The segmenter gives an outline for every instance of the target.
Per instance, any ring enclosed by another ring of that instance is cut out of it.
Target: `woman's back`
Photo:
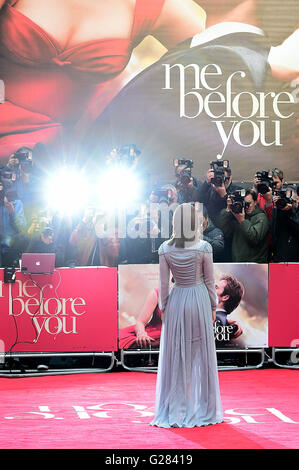
[[[179,248],[174,245],[169,245],[168,240],[162,244],[159,249],[161,274],[160,279],[161,284],[160,293],[160,297],[162,301],[162,309],[168,295],[168,290],[169,268],[171,271],[175,282],[175,286],[182,287],[190,287],[195,286],[204,282],[207,287],[212,306],[215,307],[217,303],[213,270],[212,253],[212,247],[208,242],[200,240],[187,248]]]
[[[161,250],[159,250],[159,254],[164,253],[167,261],[171,269],[176,285],[185,286],[189,286],[200,283],[204,280],[204,271],[203,273],[204,266],[205,254],[211,252],[211,246],[206,242],[201,240],[189,247],[183,248],[178,248],[174,245],[169,245],[167,241],[161,245]]]

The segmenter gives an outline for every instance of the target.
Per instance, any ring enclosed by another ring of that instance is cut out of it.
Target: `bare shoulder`
[[[165,47],[170,48],[204,30],[206,19],[206,13],[194,0],[165,0],[162,10],[156,22],[154,29],[152,33]]]

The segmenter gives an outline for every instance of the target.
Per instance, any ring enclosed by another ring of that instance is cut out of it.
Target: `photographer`
[[[217,227],[216,228],[210,219],[209,219],[207,210],[205,206],[203,206],[203,240],[207,241],[212,246],[213,254],[213,261],[218,263],[221,259],[221,255],[223,251],[224,247],[224,237],[223,233],[221,229]]]
[[[271,218],[273,205],[272,196],[273,190],[280,190],[283,186],[284,183],[283,172],[277,168],[271,170],[264,170],[260,172],[256,172],[253,182],[253,188],[258,194],[258,206],[267,213],[269,219]]]
[[[297,186],[297,191],[286,191],[286,196],[276,195],[273,196],[273,205],[274,205],[270,222],[270,229],[273,241],[272,244],[272,262],[299,262],[299,213],[298,209],[299,197],[299,186]]]
[[[174,185],[177,192],[179,204],[191,202],[198,202],[198,193],[201,183],[191,174],[191,170],[193,166],[193,160],[179,159],[178,160],[174,160],[176,181]]]
[[[10,248],[14,237],[25,229],[26,222],[25,219],[22,201],[16,199],[10,200],[7,196],[6,190],[3,182],[0,179],[0,244],[1,266],[10,266],[13,264],[15,257],[14,249]]]
[[[235,193],[227,198],[227,207],[221,211],[218,221],[220,227],[223,231],[225,237],[232,237],[232,262],[245,262],[268,263],[268,240],[269,224],[267,216],[257,205],[257,194],[252,188],[245,191],[244,197],[238,195],[238,203],[234,205],[233,200]]]
[[[108,221],[107,213],[97,213],[93,207],[87,207],[84,212],[83,218],[77,225],[70,235],[69,241],[70,245],[76,248],[76,266],[102,266],[115,267],[120,263],[123,257],[123,239],[118,238],[118,230],[115,226],[114,236],[108,237],[104,237],[101,230],[104,229]]]
[[[232,183],[232,173],[230,168],[228,165],[219,167],[219,176],[215,173],[215,169],[220,162],[211,162],[212,169],[211,167],[207,172],[205,182],[201,186],[198,193],[199,197],[199,202],[202,202],[206,207],[210,218],[215,225],[217,225],[217,218],[221,211],[221,210],[225,208],[228,195],[241,188],[238,186]]]
[[[24,206],[31,202],[31,185],[30,185],[32,166],[32,149],[25,147],[20,147],[15,153],[10,156],[6,165],[1,168],[1,176],[7,188],[7,192],[13,194],[16,199],[22,200]]]
[[[207,209],[209,218],[215,226],[219,227],[218,218],[222,209],[226,208],[227,200],[228,195],[241,188],[238,186],[232,183],[232,173],[227,160],[219,160],[210,163],[211,167],[207,172],[205,180],[198,191],[199,201],[203,203]],[[232,258],[232,239],[226,235],[225,240],[225,245],[219,257],[219,261],[224,262],[231,262]]]
[[[172,220],[173,210],[172,205],[176,206],[178,203],[178,193],[173,185],[168,184],[161,187],[155,187],[151,192],[149,199],[149,203],[141,208],[138,215],[131,220],[128,226],[128,235],[125,241],[126,249],[126,255],[127,263],[132,264],[146,264],[159,262],[158,250],[161,244],[170,237],[172,226]],[[139,236],[135,238],[131,236],[131,230],[133,231],[138,228],[141,235],[143,231],[144,236]]]
[[[34,220],[31,225],[29,229],[29,234],[31,234],[27,248],[23,252],[32,253],[55,253],[55,266],[60,267],[64,266],[64,259],[62,251],[59,248],[55,239],[55,233],[53,227],[49,225],[40,224],[38,221]]]

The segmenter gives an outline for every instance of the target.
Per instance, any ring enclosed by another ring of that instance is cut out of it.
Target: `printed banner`
[[[37,143],[46,145],[49,154],[37,151],[35,159],[62,163],[67,153],[78,158],[81,152],[83,162],[92,155],[97,163],[114,148],[124,144],[135,143],[142,151],[146,169],[156,178],[173,176],[172,159],[186,155],[195,162],[194,171],[198,177],[206,173],[210,161],[218,154],[231,160],[235,180],[250,181],[262,162],[267,167],[282,167],[288,180],[299,179],[299,172],[294,162],[298,153],[298,64],[296,60],[298,38],[299,6],[294,0],[251,0],[250,5],[244,0],[201,0],[173,2],[140,0],[120,2],[119,8],[107,6],[104,13],[97,1],[85,9],[84,2],[53,7],[50,1],[38,6],[36,1],[23,3],[0,0],[0,16],[3,38],[1,50],[0,89],[1,114],[0,125],[0,158],[6,159],[21,146],[33,148]],[[84,21],[77,22],[77,7]],[[56,32],[57,18],[60,22],[60,35]],[[46,31],[43,20],[46,16],[48,20]],[[37,27],[40,34],[31,34]],[[24,36],[29,38],[25,45]],[[19,32],[16,38],[15,27]]]
[[[19,272],[16,273],[16,282],[12,284],[4,283],[4,270],[0,269],[0,300],[1,322],[1,339],[5,352],[68,352],[113,351],[117,350],[117,268],[79,268],[77,269],[56,269],[52,275],[24,275]]]
[[[284,263],[280,264],[269,264],[269,346],[274,347],[298,347],[299,343],[298,299],[299,297],[299,264],[293,263]]]
[[[216,345],[219,349],[227,347],[248,348],[268,347],[268,265],[256,264],[231,263],[229,264],[215,264],[215,273],[216,289],[218,297],[218,306],[216,312],[216,321],[214,326]],[[224,304],[225,313],[219,309],[221,302]],[[222,301],[225,295],[229,295],[229,299],[223,302]]]
[[[216,345],[217,349],[228,348],[246,348],[267,347],[268,343],[268,266],[259,264],[234,264],[214,264],[216,290],[218,297],[218,305],[214,327]],[[146,343],[155,347],[159,345],[161,326],[161,313],[158,307],[158,287],[159,265],[125,265],[119,267],[119,349],[136,348],[141,346],[137,339],[137,334],[144,333],[153,340]]]

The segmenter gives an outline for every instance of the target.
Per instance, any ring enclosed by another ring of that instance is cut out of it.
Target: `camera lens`
[[[242,203],[238,202],[235,202],[232,206],[232,211],[237,214],[241,213],[243,208],[243,207]]]
[[[285,199],[281,198],[277,200],[276,205],[278,209],[282,209],[286,207],[287,203],[287,201]]]
[[[268,185],[264,183],[262,183],[257,185],[258,192],[261,194],[265,194],[270,191],[270,189]]]

